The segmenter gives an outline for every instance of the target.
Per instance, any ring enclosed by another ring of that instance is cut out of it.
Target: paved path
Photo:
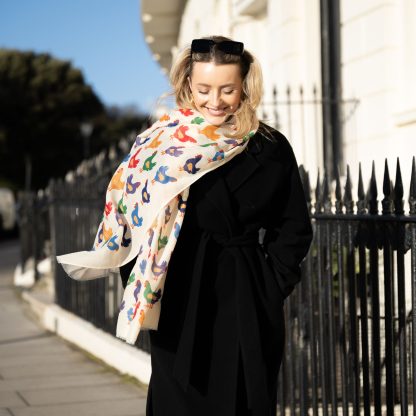
[[[43,329],[37,322],[29,307],[20,297],[20,291],[13,286],[13,270],[19,259],[19,248],[17,241],[0,242],[0,416],[145,416],[146,390],[133,380],[125,379],[116,371],[59,337]]]

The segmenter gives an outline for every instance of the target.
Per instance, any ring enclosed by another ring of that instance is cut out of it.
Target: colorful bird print
[[[157,152],[158,151],[154,151],[151,156],[150,156],[144,161],[143,166],[140,170],[141,173],[143,170],[150,171],[156,164],[156,162],[153,162],[153,158],[156,156]]]
[[[153,255],[151,270],[154,275],[155,276],[159,277],[161,275],[166,272],[167,266],[167,261],[163,261],[160,265],[157,264],[155,258],[157,256]]]
[[[147,189],[148,184],[148,180],[147,178],[144,186],[142,190],[142,204],[151,202],[150,201],[150,195]]]
[[[130,174],[127,179],[126,192],[127,194],[131,194],[135,193],[137,189],[140,185],[140,182],[138,181],[134,183],[132,182],[133,176],[133,174]]]
[[[191,124],[198,124],[198,125],[204,122],[204,118],[203,118],[199,116],[195,117],[191,122]]]
[[[194,114],[192,110],[190,109],[186,109],[180,108],[179,111],[185,116],[189,116]]]
[[[168,125],[166,126],[171,128],[177,126],[179,124],[179,120],[174,120],[174,121],[168,124]]]
[[[154,232],[153,228],[152,228],[148,230],[149,236],[148,242],[148,246],[151,247],[152,239],[153,241]]]
[[[137,151],[131,158],[128,165],[129,168],[136,168],[140,160],[140,159],[137,158],[137,156],[140,152],[142,149],[143,148],[139,148]]]
[[[159,121],[168,121],[170,119],[169,115],[165,113],[165,114],[162,115],[159,119]]]
[[[154,292],[151,287],[150,283],[147,279],[144,284],[145,288],[144,293],[144,297],[148,303],[148,306],[151,308],[161,297],[162,292],[160,288],[156,291]]]
[[[167,166],[160,166],[152,182],[156,181],[163,184],[166,184],[170,182],[174,182],[178,180],[174,177],[168,176],[166,173],[166,172],[169,167]]]
[[[158,250],[159,250],[167,245],[168,239],[168,237],[167,236],[163,236],[163,238],[160,234],[158,240]]]
[[[122,218],[122,214],[121,214],[117,211],[115,211],[115,215],[116,221],[118,225],[119,226],[123,226],[125,222],[123,216]]]
[[[127,286],[134,282],[135,280],[135,274],[133,271],[129,276],[129,278],[128,278],[126,286]]]
[[[124,196],[122,196],[119,201],[117,207],[117,212],[120,214],[126,214],[127,212],[127,207],[123,202],[123,200]]]
[[[179,156],[184,152],[179,149],[181,149],[185,147],[183,146],[171,146],[160,153],[165,154],[167,154],[174,157],[178,157]]]
[[[216,140],[222,136],[214,132],[218,129],[218,126],[213,125],[209,125],[200,130],[200,133],[212,140]]]
[[[164,222],[166,225],[169,221],[171,216],[171,212],[170,207],[168,204],[165,209],[165,217]]]
[[[127,311],[127,316],[129,321],[131,321],[135,318],[137,311],[140,306],[140,302],[137,302],[134,308],[135,309],[131,308]]]
[[[208,158],[208,162],[217,161],[224,159],[224,150],[220,149],[222,150],[217,151],[214,155],[212,159],[210,158]]]
[[[183,199],[181,194],[180,194],[177,196],[178,200],[178,210],[183,214],[184,214],[186,209],[186,205],[187,201]]]
[[[185,165],[184,163],[183,167],[180,167],[180,170],[183,170],[191,174],[195,174],[196,172],[200,170],[197,166],[196,168],[196,164],[201,160],[202,156],[203,155],[199,154],[192,158],[186,160]]]
[[[143,309],[141,309],[139,315],[139,321],[140,325],[143,325],[143,323],[145,319],[145,314]]]
[[[123,172],[123,168],[119,168],[113,176],[107,188],[107,192],[109,192],[114,189],[119,190],[124,188],[125,181],[124,183],[121,179]]]
[[[122,301],[119,307],[119,311],[122,311],[124,309],[125,305],[125,300],[122,300]]]
[[[144,274],[145,272],[146,267],[147,263],[147,262],[144,258],[139,265],[141,273]]]
[[[107,230],[105,227],[105,225],[103,222],[102,232],[103,240],[106,241],[110,239],[113,234],[112,229],[110,226]]]
[[[107,247],[109,249],[112,251],[118,251],[119,249],[119,244],[115,241],[118,236],[116,234],[108,240]]]
[[[131,238],[127,238],[126,236],[127,234],[128,228],[127,224],[124,224],[122,240],[121,244],[123,247],[127,247],[129,246],[131,242]]]
[[[143,217],[139,217],[139,212],[138,203],[136,202],[134,206],[134,208],[131,214],[132,223],[132,227],[139,227],[141,226],[143,221]]]
[[[148,148],[158,148],[162,143],[162,141],[159,141],[159,138],[164,131],[165,130],[161,130],[158,134],[152,141],[149,145],[146,146],[146,150]]]
[[[146,137],[148,138],[143,139],[139,136],[137,136],[135,140],[136,147],[137,146],[142,146],[148,141],[152,138],[150,137]]]
[[[137,280],[135,289],[134,289],[133,293],[136,303],[138,300],[138,296],[140,292],[142,285],[141,281],[139,280]]]
[[[112,201],[109,201],[109,202],[105,204],[105,216],[108,217],[108,216],[111,212],[112,208]]]
[[[186,134],[186,133],[189,128],[190,127],[186,126],[183,125],[179,127],[171,137],[171,138],[175,138],[182,142],[189,142],[196,143],[197,141],[192,137]]]
[[[181,227],[180,226],[177,222],[175,222],[174,227],[174,237],[177,239],[179,235]]]

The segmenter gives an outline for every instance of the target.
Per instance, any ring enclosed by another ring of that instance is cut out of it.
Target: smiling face
[[[228,117],[236,111],[239,105],[242,92],[242,82],[239,65],[234,63],[217,65],[213,62],[195,62],[193,68],[191,76],[188,80],[191,90],[195,106],[211,124],[218,126],[222,124]]]

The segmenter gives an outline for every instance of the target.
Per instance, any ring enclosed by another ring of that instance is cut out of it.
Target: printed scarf
[[[104,210],[92,249],[57,256],[57,260],[72,279],[83,281],[107,276],[110,270],[121,266],[138,256],[130,274],[119,306],[116,337],[134,345],[141,328],[157,329],[160,313],[160,306],[168,264],[183,223],[190,186],[203,175],[227,162],[244,150],[255,130],[251,130],[248,135],[240,139],[228,138],[223,135],[228,128],[225,124],[219,127],[211,124],[197,111],[188,109],[175,109],[163,115],[149,128],[137,136],[130,151],[121,162],[107,187]]]

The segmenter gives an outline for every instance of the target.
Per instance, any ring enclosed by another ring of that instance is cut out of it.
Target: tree
[[[79,126],[84,120],[105,119],[105,108],[90,86],[86,84],[81,71],[72,67],[70,62],[54,59],[49,54],[0,49],[0,183],[6,183],[15,190],[25,187],[25,174],[31,171],[31,187],[35,189],[45,187],[50,177],[62,176],[79,163],[83,155],[83,139]]]

